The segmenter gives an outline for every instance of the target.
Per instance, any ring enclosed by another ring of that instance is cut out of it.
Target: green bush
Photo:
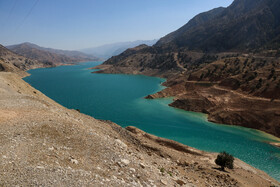
[[[221,168],[224,172],[225,168],[225,167],[231,169],[233,169],[234,157],[231,155],[225,152],[221,152],[217,157],[215,161],[216,164],[222,167]]]

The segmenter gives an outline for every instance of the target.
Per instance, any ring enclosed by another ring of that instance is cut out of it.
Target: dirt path
[[[182,69],[183,71],[187,71],[187,69],[182,65],[180,63],[178,59],[178,53],[174,53],[174,59],[178,67]]]
[[[230,92],[239,96],[243,98],[245,98],[251,100],[266,101],[270,101],[271,99],[264,98],[260,97],[253,96],[249,96],[236,91],[220,87],[221,86],[215,85],[213,87],[218,90],[222,90],[225,91]],[[280,100],[276,99],[272,102],[275,102],[280,103]]]
[[[229,92],[236,95],[240,96],[240,97],[252,100],[265,101],[271,101],[271,99],[261,97],[251,96],[241,93],[237,91],[231,90],[217,85],[219,82],[202,81],[201,81],[187,81],[185,82],[190,83],[207,84],[212,84],[215,89],[224,91]],[[273,102],[275,102],[280,103],[280,100],[279,99],[275,99]]]

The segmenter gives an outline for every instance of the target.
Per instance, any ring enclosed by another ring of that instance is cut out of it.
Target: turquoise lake
[[[249,164],[264,171],[274,178],[280,181],[280,149],[265,143],[269,141],[278,141],[273,136],[255,130],[239,127],[220,125],[208,122],[205,115],[197,113],[188,112],[167,106],[171,102],[173,98],[150,100],[143,99],[146,95],[157,92],[165,87],[160,86],[164,79],[139,75],[92,74],[89,68],[100,64],[102,62],[90,62],[77,65],[69,66],[62,66],[54,68],[48,68],[36,69],[27,71],[32,75],[23,79],[46,95],[67,108],[78,109],[82,112],[98,119],[110,120],[122,126],[135,126],[149,133],[162,137],[174,140],[201,150],[215,152],[226,151]]]

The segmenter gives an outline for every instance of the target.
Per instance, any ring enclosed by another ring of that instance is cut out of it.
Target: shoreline
[[[196,114],[198,115],[202,115],[204,116],[199,116],[200,119],[201,117],[204,121],[212,123],[218,126],[222,126],[236,128],[244,130],[253,130],[261,134],[261,137],[266,137],[270,139],[273,139],[273,141],[263,141],[264,143],[269,144],[278,148],[280,148],[280,138],[275,136],[272,134],[267,133],[267,132],[256,129],[246,127],[242,126],[234,125],[223,124],[215,122],[209,121],[208,118],[208,114],[203,113],[201,112],[187,111],[183,109],[178,108],[170,106],[168,107],[170,107],[187,112],[191,112]],[[165,98],[167,98],[166,96]],[[161,99],[160,97],[159,99]]]
[[[270,145],[280,148],[280,141],[279,143],[273,142],[269,142]]]
[[[261,138],[262,137],[268,138],[273,140],[271,141],[261,141],[267,144],[269,144],[276,147],[280,148],[280,138],[275,136],[272,134],[267,133],[267,132],[256,129],[246,127],[242,126],[234,125],[223,124],[214,122],[208,120],[208,114],[200,112],[188,111],[187,111],[183,109],[178,108],[170,106],[168,107],[170,107],[187,112],[190,112],[196,114],[196,117],[203,119],[204,121],[212,123],[218,126],[222,126],[226,127],[237,128],[243,130],[253,130],[261,134]],[[154,98],[157,99],[162,99],[160,98]],[[169,97],[165,97],[163,98],[167,98]]]
[[[202,113],[207,115],[207,121],[210,122],[220,125],[225,125],[243,127],[251,129],[258,130],[262,132],[270,135],[274,137],[280,141],[280,137],[278,137],[274,134],[263,129],[253,128],[243,124],[225,123],[224,122],[220,116],[216,116],[208,115],[212,113],[209,113],[204,107],[196,106],[197,109],[193,110],[192,107],[186,109],[180,106],[176,106],[176,103],[174,106],[174,103],[181,97],[176,96],[176,93],[180,93],[181,96],[180,89],[179,87],[179,91],[180,92],[176,91],[176,87],[174,92],[172,86],[165,85],[163,84],[168,84],[168,79],[163,76],[159,76],[155,73],[148,72],[148,74],[144,72],[138,72],[136,71],[130,72],[131,70],[130,69],[128,73],[119,69],[115,72],[110,69],[114,66],[110,65],[104,65],[102,64],[91,68],[88,69],[98,69],[98,71],[91,72],[94,73],[115,74],[127,74],[138,75],[136,74],[142,75],[156,77],[160,78],[164,78],[165,80],[161,85],[165,87],[167,87],[166,88],[156,93],[152,94],[146,96],[145,99],[152,99],[170,97],[174,97],[174,98],[173,102],[169,104],[169,106],[174,108],[181,109],[185,111]],[[236,95],[240,95],[238,92]],[[277,99],[275,102],[279,102]],[[106,71],[109,69],[109,72]],[[256,99],[260,99],[262,98],[258,98]],[[253,97],[249,97],[252,98],[253,100]],[[270,100],[265,99],[268,101]],[[227,91],[230,92],[230,90]]]
[[[192,111],[190,110],[186,110],[172,106],[169,105],[169,107],[175,108],[180,110],[189,112],[193,112],[199,115],[204,115],[203,119],[208,122],[214,123],[215,125],[219,125],[235,127],[239,127],[247,129],[252,129],[257,131],[261,133],[265,136],[269,136],[271,139],[275,139],[276,142],[272,141],[266,142],[265,143],[272,145],[276,147],[280,147],[280,138],[274,135],[258,129],[250,128],[238,125],[225,124],[219,123],[215,121],[210,121],[209,118],[209,114],[201,112]],[[159,84],[163,88],[157,92],[156,94],[160,92],[169,87],[163,85],[168,81],[166,78],[165,78],[158,76],[144,75],[147,76],[160,78],[165,80]],[[103,67],[107,68],[111,66],[112,65],[105,65],[101,64],[94,67],[88,68],[86,69],[93,70],[91,69],[96,69],[98,70],[90,73],[99,73],[97,72],[104,69],[100,69]],[[71,64],[64,64],[58,65],[54,67],[40,67],[34,68],[32,69],[47,68],[53,68],[61,66],[74,66],[79,64],[78,61],[77,63]],[[27,74],[23,76],[22,79],[31,75],[26,71],[30,71],[29,70],[25,71],[23,71]],[[148,99],[147,97],[154,94],[150,94],[150,95],[144,97],[144,99]],[[141,74],[133,74],[136,75],[143,75]],[[173,96],[168,96],[171,97],[176,98]],[[86,62],[80,62],[83,63],[88,63]],[[102,62],[100,61],[95,61],[98,62]],[[165,98],[169,98],[167,97],[162,97]],[[156,98],[151,98],[154,99],[158,99]],[[126,75],[130,75],[132,74],[128,74]],[[172,103],[171,101],[170,105]],[[109,73],[104,73],[107,74]],[[120,73],[115,73],[118,74]]]
[[[200,114],[204,114],[202,113],[197,113]]]

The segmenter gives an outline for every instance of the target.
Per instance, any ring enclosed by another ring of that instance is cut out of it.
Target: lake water
[[[275,137],[269,135],[255,130],[239,127],[219,125],[213,123],[207,122],[206,115],[176,109],[168,106],[173,98],[149,100],[143,99],[147,95],[156,92],[164,88],[160,85],[164,79],[139,75],[92,74],[89,68],[100,64],[102,62],[89,62],[73,66],[62,66],[54,68],[50,68],[36,69],[27,71],[32,75],[23,79],[31,85],[62,105],[68,108],[78,109],[82,112],[98,119],[110,120],[122,126],[135,126],[149,133],[162,137],[174,140],[201,150],[215,152],[226,151],[249,164],[264,171],[274,178],[280,181],[280,149],[264,143],[268,141],[278,141]]]

